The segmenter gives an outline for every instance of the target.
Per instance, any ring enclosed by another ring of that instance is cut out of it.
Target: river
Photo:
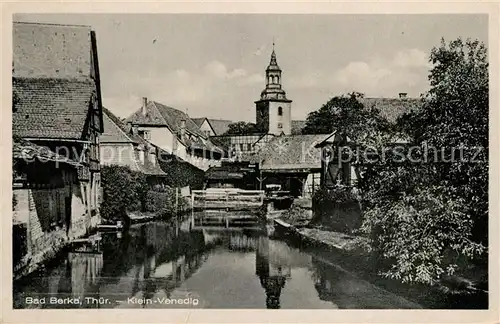
[[[420,305],[359,278],[336,265],[334,260],[325,259],[292,246],[281,240],[268,237],[266,230],[210,230],[202,229],[190,230],[186,223],[151,222],[146,224],[134,225],[124,233],[103,233],[98,253],[68,252],[44,269],[14,284],[14,308],[242,308],[325,309],[376,309],[421,308]]]

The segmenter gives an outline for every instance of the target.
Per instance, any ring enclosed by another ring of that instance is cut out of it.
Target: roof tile
[[[13,27],[13,75],[17,77],[50,78],[65,78],[90,77],[92,72],[91,66],[92,62],[91,57],[91,30],[90,26],[78,26],[32,23],[14,22]]]
[[[319,134],[317,135],[299,135],[277,136],[268,143],[259,151],[253,159],[254,161],[261,160],[260,169],[265,170],[290,169],[298,169],[321,168],[321,148],[316,148],[315,145],[320,142],[329,135],[325,134]]]
[[[95,92],[95,83],[90,80],[48,79],[24,78],[13,78],[13,91],[18,100],[13,109],[12,120],[13,134],[24,137],[45,138],[57,138],[80,139],[83,133],[91,100]]]

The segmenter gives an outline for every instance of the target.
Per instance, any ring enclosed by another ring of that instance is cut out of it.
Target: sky
[[[322,15],[204,14],[16,14],[15,21],[89,25],[96,32],[103,105],[121,117],[126,117],[139,108],[144,97],[187,112],[192,117],[204,117],[236,120],[255,121],[255,103],[265,86],[265,69],[269,63],[273,39],[278,63],[282,70],[282,85],[292,103],[292,119],[305,119],[310,112],[318,109],[334,96],[353,91],[362,92],[368,97],[397,97],[398,93],[405,92],[411,97],[417,97],[428,89],[429,55],[432,48],[439,45],[442,37],[447,41],[460,37],[478,39],[488,44],[488,17],[484,15],[444,15],[440,14],[414,15],[368,15],[326,14]]]

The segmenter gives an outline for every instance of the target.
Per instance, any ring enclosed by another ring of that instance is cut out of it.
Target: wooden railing
[[[259,207],[263,205],[265,195],[265,191],[255,190],[229,189],[210,189],[206,190],[193,190],[191,196],[192,204],[193,208],[214,209],[243,209],[247,207]]]
[[[264,203],[265,192],[257,190],[225,189],[210,189],[206,190],[193,190],[191,196],[192,204],[191,227],[222,227],[226,228],[255,226],[259,220],[258,216],[251,213],[249,215],[246,211],[260,208]],[[242,215],[237,212],[228,212],[237,210],[244,211]],[[195,213],[195,210],[202,211],[201,213]]]

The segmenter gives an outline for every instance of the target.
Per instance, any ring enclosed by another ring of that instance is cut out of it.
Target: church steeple
[[[275,50],[275,44],[273,40],[273,48],[271,56],[270,63],[266,70],[266,72],[269,71],[280,71],[281,73],[281,70],[277,63],[276,55]]]
[[[291,134],[291,100],[287,99],[286,93],[282,87],[282,71],[278,64],[274,41],[269,64],[265,70],[266,82],[265,88],[261,93],[260,100],[256,101],[256,123],[258,128],[263,132],[278,135],[283,134],[287,135]]]
[[[266,70],[266,88],[262,91],[261,95],[261,99],[272,99],[270,98],[279,99],[286,99],[286,95],[284,90],[282,89],[281,80],[282,71],[277,62],[277,58],[275,50],[275,45],[273,41],[273,49],[271,55],[270,62]]]

